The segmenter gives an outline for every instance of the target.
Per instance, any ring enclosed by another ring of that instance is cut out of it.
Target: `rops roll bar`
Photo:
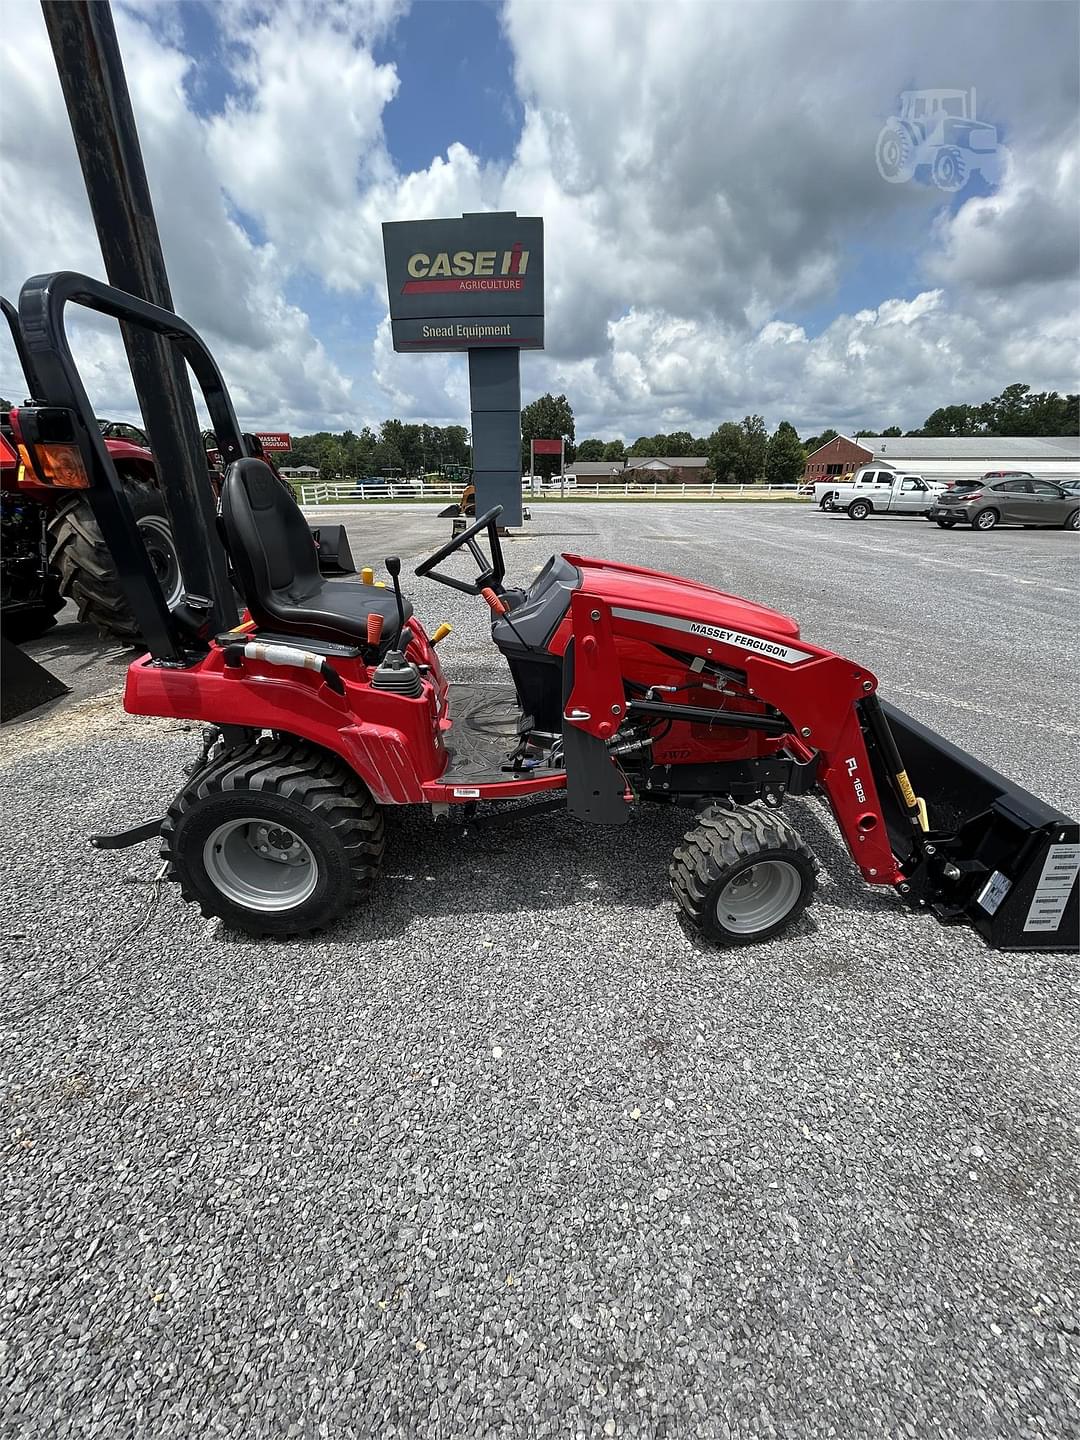
[[[65,271],[31,277],[20,292],[18,326],[22,339],[21,359],[38,403],[74,411],[78,423],[75,437],[92,481],[87,495],[121,580],[122,587],[149,650],[158,659],[179,661],[191,642],[169,610],[74,361],[65,330],[65,307],[73,303],[115,319],[126,325],[155,332],[177,347],[198,381],[226,465],[247,452],[229,394],[212,354],[196,331],[174,313],[81,274]],[[222,629],[237,623],[236,605],[227,577],[225,550],[214,526],[205,519],[210,507],[192,509],[180,479],[158,458],[158,474],[171,515],[182,515],[193,533],[187,539],[207,548],[219,562],[210,567],[215,594],[205,598],[212,627]]]

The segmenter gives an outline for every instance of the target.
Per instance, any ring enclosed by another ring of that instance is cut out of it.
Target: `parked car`
[[[1003,523],[1037,527],[1060,527],[1080,530],[1080,496],[1052,482],[1024,477],[996,480],[960,495],[946,493],[937,497],[928,514],[941,528],[951,528],[958,524],[966,524],[976,530],[988,531]]]
[[[1057,482],[1063,490],[1072,495],[1080,495],[1080,479],[1067,479]]]
[[[850,519],[863,520],[874,514],[925,515],[939,494],[944,492],[944,485],[927,481],[918,474],[896,474],[890,487],[875,486],[872,490],[851,494],[841,491],[839,501],[834,501],[834,508],[839,504],[844,507]]]

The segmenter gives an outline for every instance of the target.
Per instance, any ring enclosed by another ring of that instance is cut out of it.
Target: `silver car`
[[[999,478],[968,492],[955,495],[948,492],[938,497],[927,513],[942,529],[965,523],[975,530],[988,531],[1001,524],[1015,524],[1027,527],[1057,527],[1080,530],[1080,497],[1051,482],[1028,477]]]

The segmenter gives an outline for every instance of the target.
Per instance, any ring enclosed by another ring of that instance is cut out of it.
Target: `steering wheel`
[[[504,510],[500,504],[487,511],[463,531],[419,564],[414,573],[418,576],[429,576],[439,582],[466,594],[478,595],[486,588],[501,591],[505,568],[496,522]],[[468,547],[476,562],[480,573],[472,583],[439,572],[435,567],[453,553],[464,547]],[[475,537],[486,528],[488,532],[490,560],[477,543]]]

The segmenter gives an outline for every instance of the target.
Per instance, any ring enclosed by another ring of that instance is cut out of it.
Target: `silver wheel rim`
[[[154,571],[170,609],[178,604],[183,594],[183,581],[174,542],[168,522],[164,517],[152,515],[140,518],[137,523]]]
[[[223,823],[212,832],[203,847],[203,861],[206,873],[217,890],[234,904],[262,913],[276,913],[296,908],[311,896],[318,881],[318,864],[311,850],[303,840],[287,827],[262,818],[248,817]]]
[[[976,518],[976,527],[982,529],[988,529],[993,528],[996,522],[992,512],[985,512]]]
[[[736,934],[752,934],[769,928],[780,922],[791,910],[801,895],[803,884],[802,876],[795,866],[786,861],[765,860],[741,870],[727,882],[719,894],[716,904],[716,918],[724,929]]]

